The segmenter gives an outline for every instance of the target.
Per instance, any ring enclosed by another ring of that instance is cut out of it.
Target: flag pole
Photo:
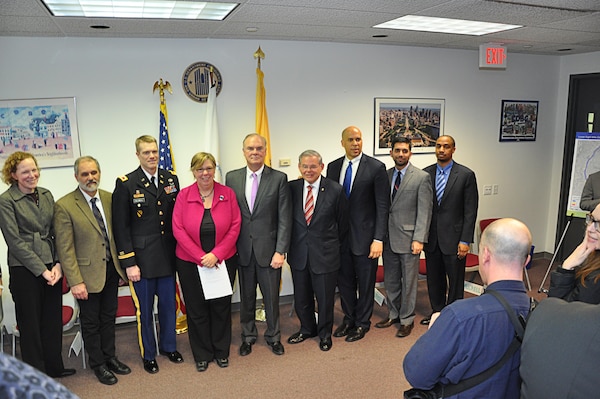
[[[266,94],[264,84],[264,74],[261,69],[261,60],[265,58],[265,54],[259,46],[253,57],[257,59],[257,66],[256,70],[257,78],[256,103],[256,109],[255,132],[264,138],[266,142],[266,148],[265,165],[271,167],[271,147],[267,113],[266,106]]]
[[[159,128],[160,134],[165,134],[169,153],[169,166],[166,161],[164,162],[159,162],[159,167],[162,167],[166,169],[172,169],[173,173],[175,170],[175,164],[168,136],[168,117],[164,92],[166,90],[172,95],[173,93],[171,85],[168,81],[163,82],[161,77],[158,82],[157,80],[153,86],[153,95],[157,89],[159,90],[160,102],[160,109],[161,125]],[[188,331],[187,319],[185,306],[181,298],[180,289],[180,285],[176,278],[176,311],[176,326],[175,330],[178,335]],[[161,136],[159,138],[160,147],[164,147]],[[163,121],[162,120],[164,117],[164,126],[162,126]]]
[[[259,47],[255,53],[254,54],[254,58],[258,59],[257,60],[257,67],[260,71],[261,67],[261,59],[265,59],[265,55],[260,46]]]

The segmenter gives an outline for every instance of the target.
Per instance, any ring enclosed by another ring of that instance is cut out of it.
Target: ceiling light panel
[[[372,27],[377,28],[381,28],[401,30],[421,31],[441,33],[445,33],[480,36],[483,35],[523,27],[520,25],[513,25],[475,21],[411,15],[407,15]]]
[[[54,16],[61,17],[65,16],[95,18],[123,18],[146,19],[190,19],[223,20],[239,3],[225,3],[169,0],[54,0],[42,0]]]

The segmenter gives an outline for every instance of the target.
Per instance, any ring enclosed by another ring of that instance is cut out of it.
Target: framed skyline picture
[[[76,158],[80,156],[79,138],[77,124],[75,101],[74,97],[66,98],[31,99],[19,100],[0,100],[0,161],[4,162],[9,155],[16,151],[29,152],[35,156],[41,168],[72,166]]]
[[[445,99],[394,98],[375,98],[374,156],[389,155],[392,137],[398,134],[411,140],[413,153],[427,153],[435,151],[435,143],[438,137],[443,134],[444,126],[444,113]]]
[[[501,117],[500,136],[499,141],[535,141],[536,139],[538,108],[539,101],[526,101],[502,100]]]

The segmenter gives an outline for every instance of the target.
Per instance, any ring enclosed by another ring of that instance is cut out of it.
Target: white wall
[[[370,155],[373,149],[374,97],[440,98],[446,99],[445,132],[454,136],[458,145],[454,159],[476,171],[480,194],[479,218],[509,216],[523,220],[532,230],[537,251],[553,251],[569,73],[590,72],[599,65],[600,54],[560,57],[509,54],[507,71],[479,71],[476,51],[349,44],[273,41],[165,39],[12,38],[4,37],[0,39],[0,99],[76,97],[81,153],[95,156],[102,163],[103,189],[112,190],[115,177],[133,170],[137,165],[133,142],[140,134],[158,134],[158,94],[152,94],[153,83],[160,78],[172,82],[174,95],[166,94],[171,138],[176,162],[182,185],[192,184],[188,161],[195,152],[204,150],[199,146],[204,105],[193,102],[182,91],[181,78],[186,67],[195,62],[206,61],[216,65],[223,77],[223,88],[218,101],[223,172],[245,165],[241,150],[242,137],[254,130],[256,64],[253,54],[260,45],[267,55],[263,62],[274,166],[280,158],[292,158],[292,167],[279,168],[294,179],[298,174],[295,161],[302,150],[312,148],[321,152],[326,163],[343,154],[339,135],[346,125],[358,125],[364,133],[364,151]],[[536,142],[499,143],[500,108],[502,99],[539,100],[539,122]],[[75,187],[71,168],[44,169],[40,184],[52,190],[57,199]],[[411,161],[420,168],[436,162],[433,154],[417,154]],[[499,195],[482,196],[483,184],[499,184]],[[288,274],[284,283],[284,293],[292,292]],[[389,167],[392,163],[390,157],[382,157]],[[6,250],[2,242],[0,254]]]

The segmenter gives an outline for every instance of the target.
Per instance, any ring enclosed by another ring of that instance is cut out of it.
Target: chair
[[[467,273],[471,273],[471,277],[468,281],[472,283],[479,269],[479,260],[478,255],[470,252],[466,254],[465,276]],[[479,225],[480,229],[479,238],[484,230],[493,222],[500,218],[490,218],[488,219],[484,219],[480,220]]]

